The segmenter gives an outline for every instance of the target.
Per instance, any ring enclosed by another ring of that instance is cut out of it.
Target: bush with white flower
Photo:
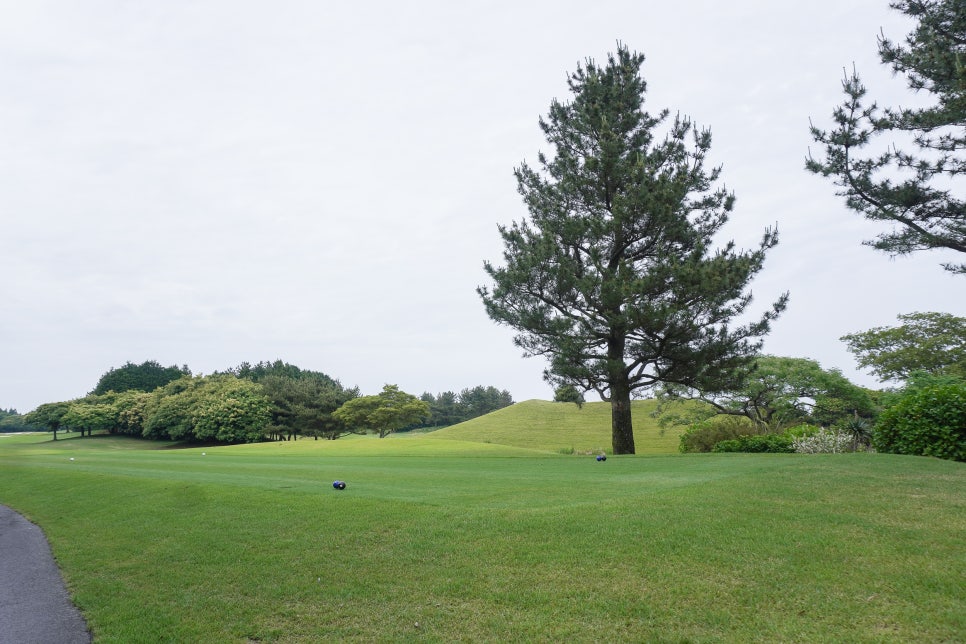
[[[841,453],[854,451],[854,440],[852,436],[846,433],[830,429],[823,428],[809,435],[793,438],[792,445],[795,452],[808,454],[831,453]]]

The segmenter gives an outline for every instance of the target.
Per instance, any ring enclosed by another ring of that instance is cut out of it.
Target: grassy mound
[[[585,454],[611,451],[611,408],[609,403],[598,402],[586,403],[579,409],[575,404],[530,400],[497,411],[454,426],[431,432],[428,436],[440,439],[499,444],[558,453],[570,453]],[[653,399],[632,402],[632,411],[637,454],[664,454],[677,453],[681,429],[661,431],[652,415],[657,403]]]

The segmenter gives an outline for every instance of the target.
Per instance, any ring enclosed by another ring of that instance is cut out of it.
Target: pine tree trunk
[[[612,432],[612,447],[614,455],[623,454],[635,454],[630,398],[630,388],[625,375],[611,382]]]

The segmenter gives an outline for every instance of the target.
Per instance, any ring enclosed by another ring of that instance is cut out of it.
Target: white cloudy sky
[[[810,117],[823,124],[840,97],[842,70],[854,62],[883,104],[913,101],[903,86],[876,62],[875,43],[878,30],[900,37],[909,25],[882,0],[818,0],[806,4],[753,0],[605,1],[263,1],[0,0],[0,407],[29,411],[38,404],[83,396],[110,367],[152,359],[206,373],[250,361],[279,359],[330,375],[369,394],[392,382],[415,394],[493,384],[520,399],[551,397],[540,359],[522,359],[509,330],[489,322],[474,288],[486,282],[482,261],[499,260],[502,247],[495,225],[526,216],[511,170],[544,146],[536,121],[554,97],[567,98],[565,75],[587,56],[603,59],[619,40],[644,53],[649,106],[683,112],[714,131],[713,155],[739,200],[727,233],[743,247],[753,246],[766,226],[777,224],[782,236],[754,287],[758,310],[789,289],[791,304],[765,344],[770,353],[814,358],[869,386],[838,338],[845,333],[894,323],[897,313],[932,310],[966,315],[966,278],[949,276],[937,264],[957,258],[939,253],[892,259],[859,245],[879,228],[847,212],[829,182],[803,171]]]

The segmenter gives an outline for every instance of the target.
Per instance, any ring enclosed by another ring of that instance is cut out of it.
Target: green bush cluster
[[[874,430],[873,444],[877,451],[900,454],[930,456],[958,461],[966,461],[966,381],[956,379],[907,388],[895,403],[882,413]]]
[[[784,434],[761,434],[757,435],[742,436],[735,439],[721,441],[713,446],[712,451],[716,453],[729,452],[768,453],[789,453],[794,452],[792,436]]]
[[[680,437],[679,451],[686,453],[711,452],[715,445],[720,442],[754,434],[756,430],[750,420],[744,417],[719,415],[691,425]]]
[[[779,433],[761,433],[746,417],[719,415],[690,426],[681,436],[679,450],[684,453],[713,452],[789,453],[795,451],[794,442],[815,434],[821,428],[806,424],[792,426]]]

